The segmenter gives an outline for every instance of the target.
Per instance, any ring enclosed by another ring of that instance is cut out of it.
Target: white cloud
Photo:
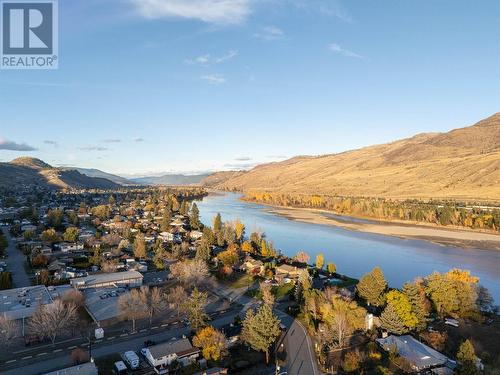
[[[254,34],[254,37],[270,41],[275,40],[279,40],[284,38],[284,34],[283,30],[275,26],[266,26],[261,29],[261,31]]]
[[[341,46],[335,43],[331,43],[328,47],[332,52],[339,54],[346,57],[361,59],[365,59],[365,57],[347,49],[342,48]]]
[[[200,77],[204,80],[211,84],[216,85],[222,84],[227,82],[226,78],[222,75],[218,74],[209,74],[211,75],[207,75]]]
[[[251,0],[130,0],[135,6],[137,10],[143,17],[152,19],[167,18],[182,18],[199,20],[207,23],[220,24],[239,24],[245,21],[251,12]]]
[[[197,57],[193,59],[189,59],[185,61],[188,64],[194,64],[206,66],[218,64],[229,60],[237,56],[238,55],[238,51],[234,50],[230,50],[232,51],[229,51],[225,54],[221,56],[217,57],[213,57],[209,54],[202,55]]]

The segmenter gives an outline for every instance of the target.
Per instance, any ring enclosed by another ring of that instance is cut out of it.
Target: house
[[[241,270],[245,270],[246,272],[251,274],[258,275],[262,274],[262,273],[264,269],[263,262],[259,260],[257,260],[249,256],[247,256],[244,261],[240,268]]]
[[[444,355],[422,343],[409,335],[398,336],[390,335],[389,337],[376,339],[377,343],[386,351],[396,350],[399,355],[408,361],[412,368],[417,372],[426,370],[442,368],[441,372],[446,371],[448,366],[452,366],[452,362]]]
[[[163,242],[173,242],[174,240],[174,234],[173,234],[169,232],[162,232],[158,235],[162,238]]]
[[[190,342],[186,337],[182,339],[173,341],[169,341],[164,343],[148,347],[143,350],[145,357],[152,367],[153,366],[158,374],[165,374],[168,372],[167,368],[174,360],[178,362],[183,366],[186,366],[195,362],[199,356],[200,350],[192,346]]]
[[[85,277],[77,278],[71,280],[71,285],[76,289],[96,288],[111,287],[116,287],[120,286],[125,287],[134,287],[141,286],[143,281],[143,275],[136,271],[131,270],[131,271],[111,273],[106,273],[90,275]]]
[[[190,232],[190,237],[191,239],[196,241],[196,240],[200,239],[203,235],[204,234],[200,231],[194,230]]]
[[[228,369],[224,368],[215,367],[215,368],[206,369],[206,370],[199,372],[198,372],[193,375],[227,375],[228,373]]]
[[[275,278],[280,282],[284,281],[286,278],[294,280],[298,279],[299,276],[303,269],[298,267],[286,264],[283,264],[276,267],[276,269]]]
[[[56,246],[61,252],[66,253],[72,251],[79,251],[84,249],[84,247],[83,243],[73,243],[63,242],[56,245]]]
[[[43,374],[45,375],[98,375],[98,369],[95,364],[94,362],[88,362],[86,363],[58,370],[51,372]]]

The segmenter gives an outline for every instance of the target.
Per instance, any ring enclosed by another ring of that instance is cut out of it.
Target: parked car
[[[119,362],[115,362],[113,368],[113,373],[116,375],[125,375],[128,373],[127,368],[124,362],[122,361],[117,361]]]

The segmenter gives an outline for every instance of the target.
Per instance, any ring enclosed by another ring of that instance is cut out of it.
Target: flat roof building
[[[64,369],[58,370],[51,372],[43,374],[45,375],[98,375],[98,370],[94,362],[88,362],[86,363],[70,367]]]
[[[125,271],[127,272],[104,273],[91,275],[84,277],[72,279],[70,284],[77,289],[97,288],[112,287],[134,287],[141,286],[143,281],[143,275],[136,271]]]
[[[38,286],[34,286],[10,289],[0,291],[0,314],[5,316],[10,320],[15,320],[29,318],[34,314],[38,306],[41,305],[51,304],[53,302],[53,298],[45,286],[42,285]]]

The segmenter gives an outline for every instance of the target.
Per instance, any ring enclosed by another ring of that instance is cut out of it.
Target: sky
[[[416,1],[405,0],[351,1],[331,0],[59,0],[59,68],[55,70],[0,70],[0,161],[7,161],[19,156],[37,157],[55,166],[91,167],[123,175],[144,175],[179,172],[188,173],[246,168],[299,155],[314,155],[334,153],[411,136],[423,132],[437,132],[470,125],[500,110],[500,2],[496,0],[476,2],[464,0]]]

